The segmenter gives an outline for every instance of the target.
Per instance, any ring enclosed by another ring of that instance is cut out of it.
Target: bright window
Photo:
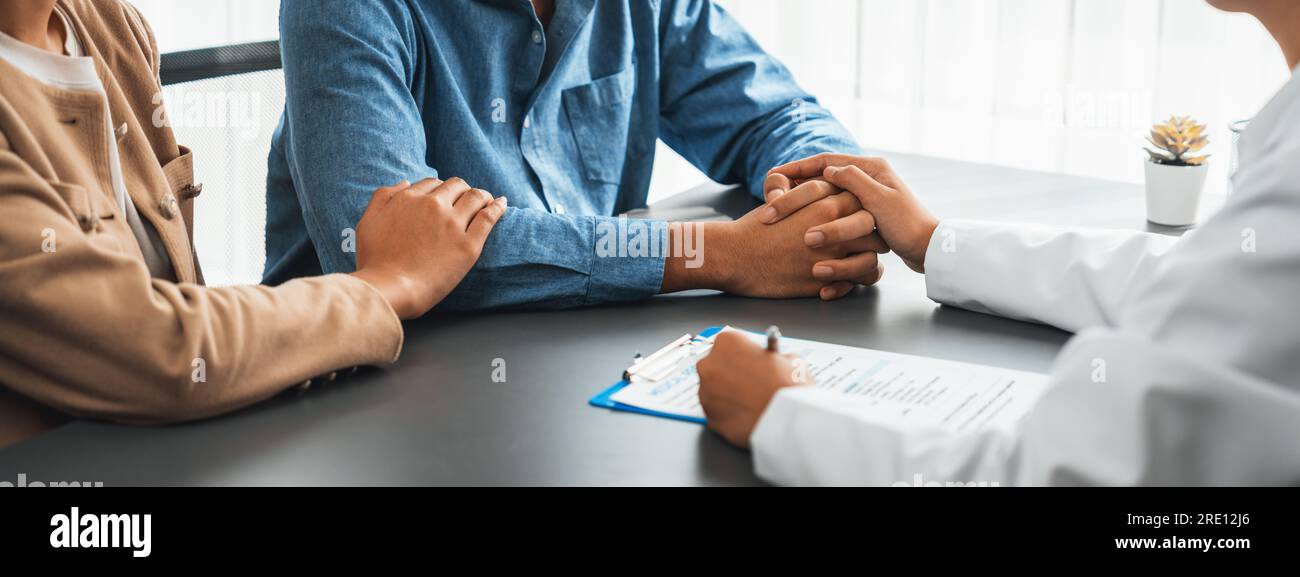
[[[769,51],[791,68],[800,84],[818,96],[869,149],[923,154],[977,162],[1135,182],[1143,180],[1143,140],[1151,123],[1174,114],[1189,115],[1209,124],[1212,136],[1211,191],[1223,191],[1230,152],[1229,122],[1250,118],[1290,76],[1277,45],[1251,16],[1221,13],[1198,0],[723,0],[724,4]],[[660,197],[704,176],[668,153],[657,172],[654,194]]]
[[[1189,114],[1209,124],[1214,135],[1211,189],[1223,186],[1230,142],[1227,124],[1251,116],[1289,76],[1276,45],[1252,17],[1219,13],[1200,0],[720,0],[768,50],[790,66],[800,83],[819,97],[872,150],[904,152],[1135,182],[1142,180],[1142,139],[1150,123],[1173,114]],[[277,0],[134,0],[153,25],[162,51],[277,38]],[[706,179],[662,146],[651,198],[660,198]]]

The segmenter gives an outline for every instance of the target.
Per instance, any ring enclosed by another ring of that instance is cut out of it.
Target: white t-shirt
[[[54,54],[22,42],[0,31],[0,57],[33,78],[49,86],[72,91],[95,92],[107,96],[103,84],[97,74],[93,59],[85,55],[75,30],[65,14],[56,7],[55,12],[62,21],[65,31],[65,55]],[[175,279],[175,273],[165,247],[153,226],[142,219],[127,192],[120,163],[116,133],[111,124],[113,120],[106,115],[105,128],[113,192],[120,211],[124,215],[141,249],[151,275],[156,278]]]

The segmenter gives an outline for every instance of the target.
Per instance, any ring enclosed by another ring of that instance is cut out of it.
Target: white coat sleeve
[[[783,390],[774,398],[751,438],[756,473],[765,480],[782,485],[894,485],[957,484],[979,486],[1022,485],[1285,485],[1300,481],[1300,395],[1240,371],[1157,346],[1144,339],[1095,328],[1072,340],[1055,367],[1048,392],[1015,430],[989,430],[960,436],[930,429],[903,429],[874,417],[836,393],[807,387]],[[1105,375],[1098,375],[1096,360],[1105,360]]]
[[[1173,237],[1133,231],[1076,229],[1035,225],[945,219],[935,231],[926,256],[926,280],[928,296],[937,302],[983,313],[1048,324],[1074,333],[1090,326],[1112,326],[1119,303],[1125,302],[1161,259],[1179,240]]]
[[[1054,365],[1046,393],[1015,428],[962,434],[887,426],[865,409],[827,391],[806,388],[783,390],[772,400],[751,437],[757,474],[774,483],[806,485],[968,483],[1043,485],[1292,485],[1300,483],[1300,316],[1300,243],[1295,242],[1300,212],[1300,142],[1278,147],[1236,176],[1237,193],[1219,214],[1164,254],[1161,241],[1141,234],[1064,232],[1045,228],[946,222],[956,233],[957,250],[933,261],[942,279],[930,293],[946,302],[1072,327],[1088,326],[1065,347]],[[927,260],[943,249],[937,234]]]

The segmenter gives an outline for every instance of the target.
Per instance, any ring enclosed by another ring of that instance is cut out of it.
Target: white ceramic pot
[[[1152,223],[1169,226],[1189,226],[1196,223],[1201,199],[1208,175],[1208,163],[1197,166],[1173,166],[1158,164],[1148,159],[1145,170],[1147,218]]]

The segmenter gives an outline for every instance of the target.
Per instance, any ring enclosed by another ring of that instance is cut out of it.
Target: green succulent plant
[[[1155,125],[1152,129],[1148,141],[1158,150],[1146,149],[1152,161],[1158,164],[1173,166],[1200,166],[1208,159],[1210,155],[1188,156],[1204,149],[1209,143],[1205,124],[1199,124],[1190,117],[1178,117],[1174,116],[1164,123]]]

